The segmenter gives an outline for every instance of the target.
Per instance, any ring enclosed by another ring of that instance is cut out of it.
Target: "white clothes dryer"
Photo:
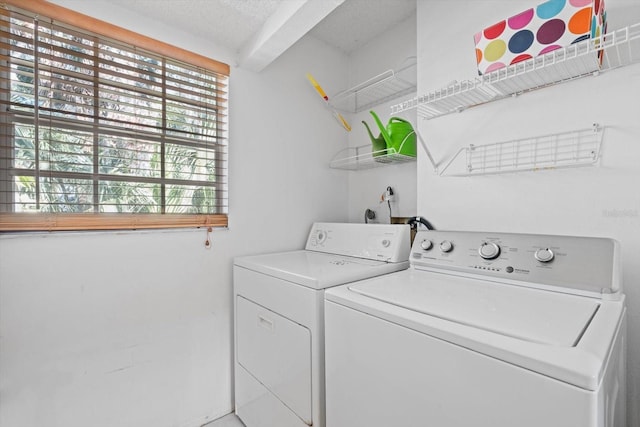
[[[235,412],[247,427],[297,427],[312,426],[325,427],[324,347],[324,293],[326,288],[409,268],[410,227],[406,225],[315,223],[310,230],[305,250],[242,257],[234,259],[235,355]]]
[[[442,427],[625,427],[625,355],[626,351],[625,300],[620,283],[618,244],[612,239],[497,233],[426,231],[417,234],[410,257],[411,266],[408,270],[327,290],[325,295],[327,427],[437,426]]]

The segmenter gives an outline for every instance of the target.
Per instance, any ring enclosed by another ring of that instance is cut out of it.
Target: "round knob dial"
[[[440,243],[440,247],[441,251],[445,253],[449,252],[453,250],[453,246],[452,242],[448,241],[449,240],[445,240]]]
[[[544,263],[549,262],[553,260],[555,256],[554,252],[551,249],[547,248],[541,248],[535,251],[534,257],[539,261]]]
[[[492,242],[484,242],[478,250],[479,255],[484,259],[490,260],[497,258],[500,254],[500,247],[496,244]]]
[[[426,239],[422,241],[420,245],[423,250],[430,250],[433,246],[433,244],[431,240]]]

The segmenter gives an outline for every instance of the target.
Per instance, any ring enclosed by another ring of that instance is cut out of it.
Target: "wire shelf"
[[[390,100],[409,94],[415,94],[417,85],[416,80],[416,57],[411,57],[405,60],[405,65],[396,70],[388,70],[354,87],[339,93],[333,96],[330,101],[330,105],[335,108],[344,112],[355,113],[363,111]]]
[[[600,125],[594,124],[591,128],[534,137],[478,146],[472,145],[461,149],[439,173],[443,176],[448,168],[465,153],[466,169],[464,173],[452,174],[445,174],[450,176],[464,176],[506,173],[520,171],[530,171],[592,165],[599,161],[604,130]]]
[[[417,133],[415,131],[406,135],[397,149],[393,147],[389,147],[385,149],[373,151],[371,145],[368,145],[345,149],[338,153],[330,163],[330,167],[337,169],[355,170],[366,169],[399,163],[416,162],[415,150],[409,150],[409,152],[413,152],[414,156],[402,154],[405,147],[405,143],[412,144],[410,136]]]
[[[394,114],[417,108],[419,117],[430,119],[496,100],[593,74],[631,64],[640,62],[640,23],[595,38],[586,40],[478,77],[472,80],[457,81],[443,88],[392,106],[390,111]]]
[[[380,150],[380,152],[372,152],[370,144],[365,146],[354,147],[343,150],[330,162],[330,167],[334,169],[352,170],[353,171],[373,168],[395,164],[412,162],[416,162],[416,157],[403,155],[396,153],[386,153],[386,150]]]

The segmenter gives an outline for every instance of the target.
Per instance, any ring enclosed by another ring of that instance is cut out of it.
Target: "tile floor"
[[[245,427],[243,423],[232,413],[211,422],[201,427]]]

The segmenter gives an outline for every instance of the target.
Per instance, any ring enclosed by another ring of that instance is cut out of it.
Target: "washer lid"
[[[405,269],[410,265],[408,261],[392,263],[346,256],[304,250],[242,257],[234,259],[234,265],[255,271],[315,289],[322,289]]]
[[[588,326],[600,305],[598,301],[593,299],[479,280],[432,272],[417,272],[412,270],[406,274],[388,276],[383,280],[372,280],[351,285],[347,287],[352,292],[406,309],[491,332],[532,342],[551,345],[570,347],[575,346]]]

